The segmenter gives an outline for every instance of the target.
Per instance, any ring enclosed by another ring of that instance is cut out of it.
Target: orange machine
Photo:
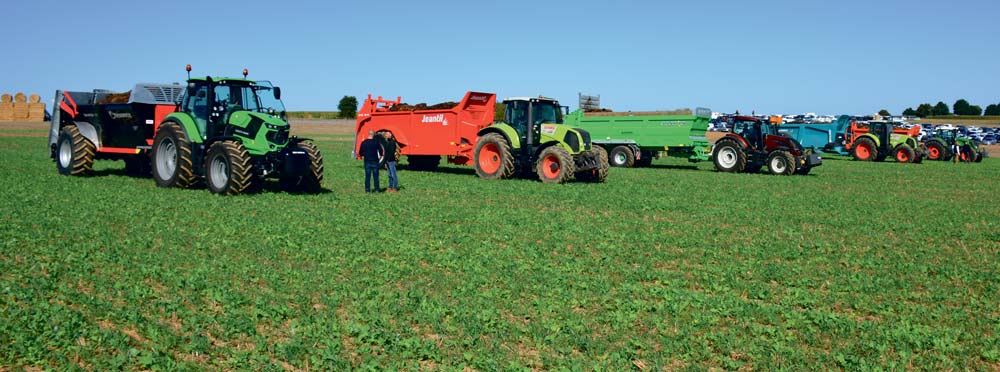
[[[473,165],[473,151],[478,138],[477,132],[493,123],[496,95],[492,93],[470,92],[466,93],[458,105],[450,109],[406,111],[389,111],[392,107],[401,103],[401,96],[394,100],[385,100],[380,96],[374,99],[369,94],[357,116],[354,155],[357,156],[361,142],[366,138],[369,131],[379,133],[388,131],[392,133],[399,145],[401,155],[407,155],[412,164],[415,159],[432,160],[435,164],[444,155],[451,164],[466,165]]]

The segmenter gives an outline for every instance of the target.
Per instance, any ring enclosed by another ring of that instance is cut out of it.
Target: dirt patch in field
[[[308,135],[354,135],[355,120],[351,119],[291,119],[290,123],[292,130],[292,134],[305,136]]]

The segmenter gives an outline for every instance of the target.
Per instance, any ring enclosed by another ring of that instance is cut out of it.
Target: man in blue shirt
[[[360,144],[359,154],[364,161],[365,175],[365,192],[368,193],[372,192],[370,187],[372,175],[374,175],[375,192],[380,191],[379,180],[379,160],[381,156],[381,151],[378,141],[374,139],[374,131],[369,131],[367,138]]]

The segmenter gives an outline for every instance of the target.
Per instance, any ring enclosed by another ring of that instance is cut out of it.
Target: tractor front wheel
[[[251,159],[247,151],[238,141],[225,140],[211,144],[205,163],[205,173],[207,186],[213,193],[224,195],[234,195],[242,193],[252,187],[255,180]]]
[[[974,162],[977,157],[977,152],[973,150],[971,146],[965,145],[961,147],[959,156],[961,161],[966,162]]]
[[[745,171],[747,167],[747,155],[741,146],[734,141],[730,140],[720,140],[715,146],[713,154],[713,160],[716,170],[723,172],[735,172],[737,173]]]
[[[58,172],[63,175],[84,175],[91,171],[96,151],[94,144],[82,135],[75,125],[67,125],[60,132],[59,139],[57,145],[57,157],[56,161]]]
[[[782,150],[777,150],[770,153],[766,161],[769,173],[776,175],[793,175],[796,169],[794,157],[786,151]]]
[[[297,143],[296,148],[306,152],[309,163],[309,170],[307,174],[299,176],[289,176],[280,178],[282,189],[293,192],[302,191],[309,193],[317,193],[322,190],[321,186],[324,174],[324,166],[322,153],[319,150],[312,142],[304,141]]]
[[[855,160],[860,161],[872,161],[877,157],[878,151],[874,141],[868,138],[861,138],[856,141],[852,150],[852,155]]]
[[[542,150],[536,163],[536,173],[543,183],[561,183],[573,180],[575,165],[571,156],[566,150],[559,146],[554,145]]]
[[[910,163],[915,162],[916,156],[914,150],[908,145],[903,144],[896,147],[893,155],[895,160],[900,163]]]
[[[609,162],[611,166],[628,168],[633,166],[635,162],[635,155],[632,150],[632,149],[627,146],[622,145],[614,147],[609,155]]]
[[[474,163],[476,172],[479,177],[485,179],[502,179],[509,178],[513,175],[515,170],[511,148],[509,144],[502,135],[495,133],[488,133],[479,139],[474,150]]]

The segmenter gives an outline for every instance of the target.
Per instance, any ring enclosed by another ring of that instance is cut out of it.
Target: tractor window
[[[549,102],[540,101],[535,104],[533,116],[536,124],[539,124],[547,122],[560,124],[563,122],[561,108],[554,104]]]
[[[267,81],[258,81],[251,88],[252,92],[248,92],[246,95],[247,99],[253,99],[256,104],[254,108],[258,111],[284,116],[285,108],[281,100],[275,96],[275,88]]]
[[[184,103],[183,111],[191,115],[194,119],[200,131],[204,134],[207,127],[207,123],[209,112],[208,93],[208,89],[206,85],[198,86],[193,95],[189,95]]]
[[[528,102],[522,101],[511,101],[506,104],[505,122],[513,127],[522,138],[526,135],[526,129],[528,125]]]

